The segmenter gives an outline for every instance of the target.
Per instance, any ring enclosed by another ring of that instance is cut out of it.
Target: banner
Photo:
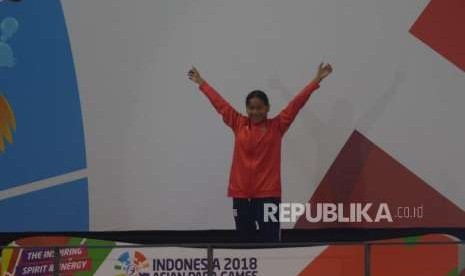
[[[73,276],[108,275],[123,276],[208,276],[207,248],[155,247],[148,247],[88,239],[57,237],[44,237],[19,240],[10,245],[18,248],[2,249],[2,269],[1,276],[22,276],[26,275],[43,276],[54,275],[55,265],[59,266],[60,275]],[[268,275],[301,276],[338,275],[365,276],[365,245],[354,245],[337,245],[287,248],[249,249],[214,249],[212,261],[212,275],[223,276],[257,276]],[[408,238],[380,241],[370,247],[370,275],[382,276],[395,275],[428,276],[439,275],[457,275],[464,269],[461,262],[460,245],[451,243],[456,239],[449,236],[435,234]],[[60,247],[59,252],[59,260],[55,260],[53,245],[81,245],[81,247]],[[20,246],[37,246],[33,248],[21,248]],[[434,242],[439,244],[421,244]],[[44,244],[47,240],[51,244]]]

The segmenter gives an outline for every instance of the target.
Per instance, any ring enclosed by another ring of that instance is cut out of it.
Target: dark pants
[[[259,241],[264,242],[280,242],[280,236],[279,209],[280,198],[272,197],[267,198],[253,198],[249,199],[243,198],[233,198],[233,209],[236,227],[241,241],[250,242],[255,242]],[[264,207],[265,203],[274,204],[278,211],[275,216],[279,220],[275,222],[270,220],[265,223],[264,214]]]

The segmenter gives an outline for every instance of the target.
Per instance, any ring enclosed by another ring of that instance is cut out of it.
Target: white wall
[[[158,0],[62,0],[76,66],[83,108],[89,171],[92,230],[167,229],[222,229],[234,227],[230,200],[225,196],[233,143],[232,135],[205,98],[187,78],[186,74],[192,65],[238,109],[244,112],[244,96],[253,89],[263,89],[270,95],[273,116],[312,78],[319,61],[331,62],[335,70],[311,99],[285,138],[283,148],[283,201],[306,202],[352,131],[358,129],[395,158],[462,208],[465,208],[462,168],[465,163],[465,127],[462,108],[465,97],[465,73],[407,32],[429,1],[375,0],[234,0]]]

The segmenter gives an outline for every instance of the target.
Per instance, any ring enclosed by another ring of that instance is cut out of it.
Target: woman
[[[228,196],[233,198],[233,209],[236,227],[243,239],[248,240],[254,240],[257,233],[260,241],[275,242],[280,240],[280,221],[265,221],[264,216],[264,210],[265,204],[274,204],[278,206],[281,201],[281,150],[282,138],[294,120],[300,110],[308,100],[313,91],[319,88],[319,83],[333,71],[331,65],[321,63],[318,68],[315,78],[299,93],[291,101],[276,117],[269,119],[268,114],[270,107],[267,95],[259,90],[252,91],[247,95],[245,103],[248,117],[238,112],[213,88],[203,79],[194,66],[188,73],[189,79],[196,83],[222,117],[225,124],[233,130],[235,138],[233,158],[231,167],[228,191]]]

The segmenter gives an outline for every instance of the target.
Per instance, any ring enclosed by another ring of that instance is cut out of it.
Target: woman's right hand
[[[200,75],[200,74],[196,68],[195,67],[191,67],[193,68],[188,72],[188,76],[190,80],[199,85],[201,85],[204,81],[204,80]]]

